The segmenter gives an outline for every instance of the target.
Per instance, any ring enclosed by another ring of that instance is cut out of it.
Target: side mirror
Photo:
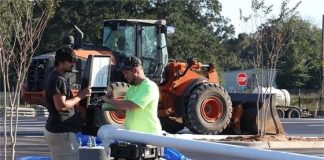
[[[175,27],[171,26],[167,26],[167,34],[171,34],[175,33]]]

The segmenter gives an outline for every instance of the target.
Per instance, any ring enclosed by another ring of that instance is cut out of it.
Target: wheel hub
[[[119,124],[123,124],[125,120],[125,112],[120,110],[116,111],[109,111],[110,116],[114,122],[118,123]]]
[[[215,97],[210,97],[212,98],[208,98],[203,101],[200,108],[201,112],[201,115],[203,119],[207,122],[211,123],[215,122],[221,117],[223,113],[223,109],[222,104],[219,98]]]
[[[117,111],[110,111],[109,113],[113,121],[114,121],[119,124],[123,124],[125,120],[126,115],[125,111],[119,110],[115,110]],[[117,96],[119,97],[115,97],[115,99],[121,100],[125,97],[121,96]]]

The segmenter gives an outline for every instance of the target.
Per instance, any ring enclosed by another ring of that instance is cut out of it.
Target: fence
[[[18,116],[33,117],[37,116],[36,115],[35,109],[33,108],[26,108],[18,107]],[[10,109],[12,108],[6,107],[7,116],[10,116],[12,112],[14,117],[16,114],[16,108],[11,109],[13,110]],[[4,115],[4,108],[1,108],[1,115]]]
[[[318,112],[319,114],[323,114],[324,112],[324,100],[319,90],[301,89],[296,89],[294,90],[288,90],[291,96],[291,104],[292,106],[296,106],[300,108],[304,108],[308,109],[312,112]]]
[[[39,116],[44,117],[48,117],[48,113],[49,114],[46,108],[42,106],[38,105],[32,108],[18,107],[18,116],[32,117]],[[6,110],[7,116],[10,116],[12,112],[14,117],[16,114],[16,110],[14,107],[12,111],[10,107],[6,107]],[[0,115],[3,116],[4,114],[4,107],[0,108]]]
[[[36,116],[47,117],[48,117],[49,114],[47,110],[44,106],[38,105],[36,105],[35,108]]]
[[[21,103],[19,104],[18,111],[18,116],[27,116],[31,117],[40,116],[46,117],[48,116],[48,112],[46,108],[40,105],[30,105],[22,101],[20,101]],[[8,117],[11,113],[11,110],[9,106],[10,100],[9,95],[13,96],[14,93],[12,92],[7,92],[7,97],[5,97],[4,92],[0,92],[0,115],[4,115],[5,100],[7,100],[7,104],[6,108],[7,114]],[[16,112],[15,108],[14,107],[13,112],[14,117]],[[17,100],[16,105],[18,105],[18,101]]]

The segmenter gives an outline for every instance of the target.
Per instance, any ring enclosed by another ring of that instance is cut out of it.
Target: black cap
[[[129,70],[136,67],[140,67],[142,64],[141,65],[141,60],[138,58],[134,56],[127,56],[129,57],[124,57],[122,60],[121,65],[121,69],[124,70]]]
[[[72,36],[67,36],[67,35],[63,37],[63,45],[74,45],[74,37]]]

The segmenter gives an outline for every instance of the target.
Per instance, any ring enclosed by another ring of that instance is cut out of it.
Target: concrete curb
[[[215,143],[221,143],[235,145],[250,147],[259,148],[269,148],[269,146],[267,142],[240,142],[236,141],[238,142],[232,141],[234,142],[224,141],[219,141]],[[214,140],[213,142],[215,142]]]
[[[294,148],[298,149],[307,148],[313,148],[322,149],[320,148],[324,149],[324,141],[317,142],[313,141],[307,142],[281,142],[273,141],[269,141],[268,144],[269,144],[269,148],[274,149],[279,149]]]
[[[182,134],[176,136],[179,137],[188,139],[192,139],[202,141],[212,142],[216,143],[220,143],[236,145],[252,147],[256,148],[271,149],[298,149],[309,148],[324,149],[324,141],[297,141],[299,140],[293,141],[245,141],[247,142],[241,141],[226,141],[225,139],[228,137],[238,137],[235,135],[198,135]],[[316,138],[318,137],[314,137],[314,139]]]
[[[274,141],[256,142],[235,142],[217,141],[220,143],[236,145],[252,147],[256,148],[271,149],[304,149],[309,148],[324,149],[324,142],[284,142]]]

